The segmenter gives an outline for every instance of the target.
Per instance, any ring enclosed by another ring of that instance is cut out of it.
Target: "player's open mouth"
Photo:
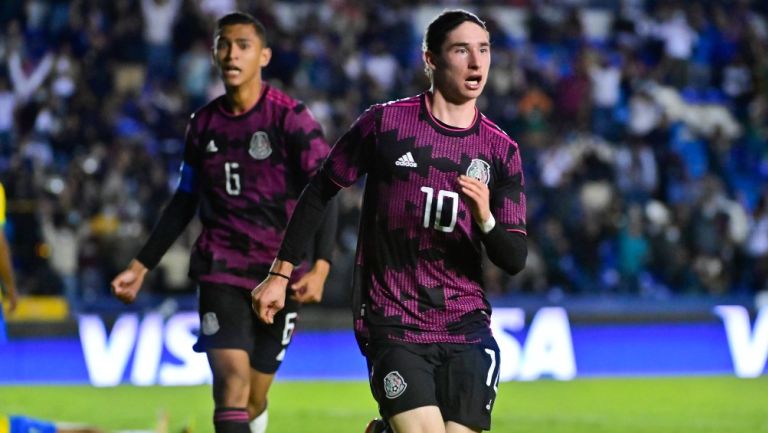
[[[474,75],[465,79],[465,87],[469,89],[470,90],[479,90],[482,79],[482,75]]]
[[[223,73],[225,76],[232,77],[239,75],[241,71],[239,68],[232,66],[225,66],[223,69]]]

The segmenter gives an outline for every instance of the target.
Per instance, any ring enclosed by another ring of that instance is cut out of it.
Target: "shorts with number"
[[[420,344],[386,341],[370,344],[368,355],[371,390],[379,405],[381,414],[386,420],[399,413],[425,406],[439,406],[444,421],[452,421],[471,428],[489,430],[491,425],[491,411],[496,398],[499,373],[499,349],[494,339],[490,337],[480,343],[470,344],[450,344],[446,343]]]
[[[272,325],[267,325],[260,321],[252,309],[250,291],[243,288],[220,284],[200,282],[198,291],[200,326],[198,340],[194,347],[195,352],[205,352],[209,349],[221,349],[232,348],[245,350],[249,355],[252,368],[263,373],[271,374],[276,372],[282,361],[291,339],[298,316],[299,303],[288,298],[283,309],[276,314]]]

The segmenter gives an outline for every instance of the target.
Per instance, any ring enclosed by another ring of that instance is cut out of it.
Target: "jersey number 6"
[[[239,164],[236,162],[225,162],[225,175],[226,191],[229,195],[236,196],[241,194],[241,188],[240,175],[237,171],[239,168]]]

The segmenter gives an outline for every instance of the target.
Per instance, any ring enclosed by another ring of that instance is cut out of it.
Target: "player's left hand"
[[[471,210],[474,221],[480,226],[491,217],[489,194],[489,190],[486,184],[474,178],[464,175],[459,175],[458,182],[465,199]]]
[[[292,293],[291,298],[302,303],[317,303],[321,301],[324,289],[324,284],[330,270],[330,263],[322,259],[318,259],[315,263],[311,270],[300,278],[297,282],[291,285]]]

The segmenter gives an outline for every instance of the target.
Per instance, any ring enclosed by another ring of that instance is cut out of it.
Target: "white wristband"
[[[489,233],[495,226],[496,222],[495,219],[491,213],[490,216],[486,221],[479,225],[482,232],[485,234]]]

